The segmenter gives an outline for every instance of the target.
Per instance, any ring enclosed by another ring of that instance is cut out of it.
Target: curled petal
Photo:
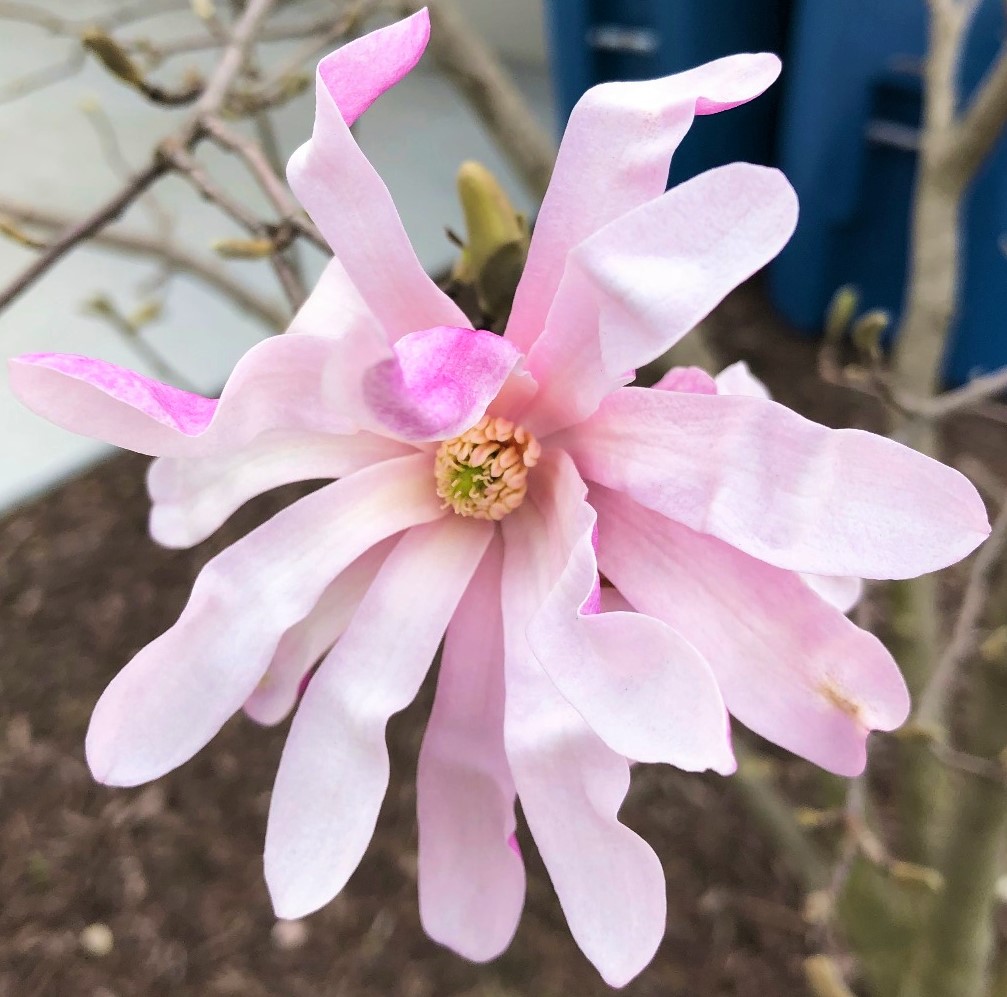
[[[668,350],[710,312],[726,294],[775,257],[792,234],[797,218],[797,199],[789,183],[779,171],[744,163],[735,163],[705,172],[610,223],[572,251],[543,332],[528,355],[527,367],[542,387],[524,423],[541,437],[590,415],[606,395],[625,382],[625,372],[637,369]]]
[[[502,546],[498,540],[487,551],[448,628],[439,672],[436,696],[420,752],[417,777],[419,915],[429,936],[475,962],[495,958],[508,946],[519,921],[525,890],[524,864],[512,843],[515,827],[515,790],[504,748],[504,671],[500,592]]]
[[[745,361],[739,361],[723,369],[715,378],[717,393],[731,395],[741,395],[769,400],[771,396],[764,383],[752,373]]]
[[[618,821],[618,813],[629,787],[629,762],[602,743],[547,676],[527,643],[526,629],[548,590],[548,570],[542,563],[538,537],[541,525],[530,506],[504,521],[505,556],[502,587],[506,673],[505,736],[506,750],[524,814],[554,886],[575,941],[611,986],[624,986],[650,962],[664,933],[666,899],[663,872],[657,856],[639,836]]]
[[[780,74],[780,60],[772,54],[730,56],[676,75],[652,81],[604,83],[583,95],[569,118],[550,184],[539,214],[525,270],[516,296],[506,334],[522,352],[527,353],[545,325],[547,310],[558,289],[568,252],[606,224],[662,194],[666,187],[670,160],[697,114],[710,114],[743,104],[762,93]]]
[[[273,725],[283,720],[294,706],[305,682],[314,666],[332,647],[348,626],[356,610],[397,539],[392,537],[377,544],[354,561],[328,586],[308,615],[284,633],[265,674],[243,706],[245,713],[253,720],[264,725]]]
[[[887,438],[853,429],[833,430],[810,421],[774,402],[744,396],[715,396],[626,388],[607,398],[598,412],[584,423],[562,434],[557,442],[569,450],[584,478],[627,494],[640,503],[696,531],[712,535],[771,565],[814,574],[875,578],[908,578],[952,564],[970,553],[990,532],[986,511],[976,490],[961,473]]]
[[[706,394],[717,394],[718,389],[716,381],[705,371],[698,367],[672,367],[660,380],[653,385],[654,389]]]
[[[586,489],[568,456],[555,452],[537,470],[538,488],[534,499],[543,520],[532,535],[540,558],[551,570],[550,587],[528,630],[529,646],[559,690],[611,749],[636,761],[665,762],[692,771],[710,768],[729,775],[736,767],[730,744],[727,713],[713,674],[699,653],[664,623],[638,613],[597,613],[598,573],[592,541],[596,515],[586,501]],[[530,524],[533,511],[528,510],[523,519]]]
[[[512,345],[492,333],[462,328],[439,327],[405,335],[394,344],[395,356],[372,367],[364,376],[363,395],[378,428],[406,440],[423,441],[447,438],[461,434],[478,422],[521,358]]]
[[[130,450],[155,456],[199,456],[240,447],[264,430],[281,429],[339,433],[356,431],[357,426],[324,391],[322,372],[328,363],[340,361],[338,344],[322,338],[301,335],[275,337],[259,343],[241,358],[217,401],[167,385],[137,373],[100,360],[63,354],[31,354],[10,360],[10,384],[17,397],[34,412],[65,429]]]
[[[312,138],[292,155],[286,172],[292,191],[314,220],[390,339],[394,340],[407,333],[439,325],[462,326],[468,324],[462,312],[435,285],[416,258],[388,190],[351,135],[349,126],[376,98],[410,71],[423,53],[429,34],[429,18],[425,10],[342,46],[319,64],[316,83],[316,114]]]
[[[421,454],[371,467],[301,499],[208,562],[197,578],[189,601],[175,625],[140,651],[112,681],[95,707],[86,739],[86,755],[96,780],[112,785],[135,785],[158,777],[183,763],[205,745],[250,696],[269,665],[284,633],[307,615],[330,582],[367,549],[387,537],[410,526],[439,519],[443,514],[431,485],[430,456]]]
[[[160,458],[152,463],[148,472],[148,489],[153,503],[150,516],[150,531],[153,538],[164,546],[176,548],[190,547],[208,537],[235,511],[248,500],[273,488],[293,482],[344,477],[372,464],[415,452],[407,445],[369,433],[340,436],[327,434],[278,432],[264,434],[237,450],[206,457],[182,458]]]
[[[806,573],[801,573],[800,577],[814,592],[831,605],[843,613],[848,613],[860,600],[863,594],[864,584],[862,579],[853,577],[815,575]]]
[[[866,761],[866,737],[871,730],[891,730],[904,722],[909,710],[908,693],[894,660],[876,637],[860,629],[815,594],[794,573],[769,566],[712,537],[698,534],[605,488],[592,488],[591,499],[600,513],[600,567],[636,608],[667,622],[703,654],[714,671],[731,714],[764,737],[836,773],[849,776],[861,773]]]
[[[411,703],[429,667],[439,641],[492,536],[492,525],[452,516],[440,522],[408,531],[385,561],[348,628],[312,678],[297,711],[282,755],[270,806],[265,849],[266,878],[278,917],[299,918],[323,906],[340,891],[366,851],[388,783],[389,763],[384,731],[389,717]]]

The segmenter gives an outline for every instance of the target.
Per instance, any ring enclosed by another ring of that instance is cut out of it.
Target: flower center
[[[461,435],[442,443],[437,452],[435,467],[437,493],[444,501],[444,508],[453,508],[458,515],[499,521],[522,504],[526,493],[528,470],[536,464],[541,453],[541,447],[537,440],[523,428],[506,419],[484,416],[476,425]]]

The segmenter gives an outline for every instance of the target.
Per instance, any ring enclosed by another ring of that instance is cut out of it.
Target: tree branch
[[[946,725],[949,700],[961,667],[975,651],[979,641],[979,626],[988,602],[991,579],[1007,546],[1007,501],[996,516],[990,537],[974,556],[968,581],[955,621],[951,639],[920,698],[916,723],[925,730],[932,727],[942,728]]]
[[[429,50],[438,66],[469,100],[505,155],[509,158],[531,192],[540,199],[548,186],[555,158],[555,146],[494,52],[470,29],[452,0],[432,0],[429,5],[432,28]],[[401,0],[402,10],[410,13],[428,5],[424,0]]]
[[[162,262],[173,271],[184,273],[222,295],[238,308],[263,325],[270,334],[283,330],[289,319],[289,312],[278,304],[250,290],[230,276],[226,269],[213,261],[202,259],[170,241],[112,227],[94,236],[88,245],[123,255],[143,257]],[[45,210],[0,200],[0,218],[6,217],[20,224],[48,230],[62,231],[73,226],[63,216]]]
[[[127,207],[171,169],[171,163],[158,153],[148,166],[135,175],[112,197],[96,210],[69,229],[48,246],[46,250],[9,285],[0,292],[0,310],[8,305],[33,284],[65,255],[82,242],[95,235],[121,215]]]
[[[31,286],[68,252],[115,220],[141,195],[158,180],[173,169],[173,156],[177,150],[190,151],[203,136],[202,119],[218,111],[242,66],[256,29],[278,0],[249,0],[242,16],[236,24],[230,41],[196,105],[195,112],[178,133],[159,144],[150,163],[126,182],[122,189],[100,207],[54,241],[39,258],[0,293],[0,310]]]
[[[1001,48],[994,62],[960,121],[954,129],[951,147],[954,168],[967,180],[973,178],[994,147],[1007,124],[1007,42]]]

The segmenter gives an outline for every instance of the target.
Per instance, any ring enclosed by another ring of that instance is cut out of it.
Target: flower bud
[[[126,52],[111,36],[98,28],[90,28],[83,33],[81,40],[83,46],[94,54],[112,74],[131,86],[142,88],[144,83],[143,74]]]

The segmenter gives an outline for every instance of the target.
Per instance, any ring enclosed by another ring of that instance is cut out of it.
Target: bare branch
[[[332,253],[327,243],[312,222],[306,218],[284,183],[276,174],[263,151],[258,145],[225,124],[219,118],[208,118],[205,123],[206,132],[218,145],[238,155],[244,162],[276,210],[281,220],[288,220],[302,234],[326,254]]]
[[[171,169],[171,165],[163,156],[157,155],[150,164],[134,176],[114,196],[51,243],[35,261],[7,287],[0,292],[0,310],[14,300],[64,256],[82,242],[93,236],[119,217],[127,207]]]
[[[207,115],[217,112],[225,101],[229,88],[240,71],[253,42],[256,31],[261,23],[269,14],[277,0],[248,0],[244,13],[236,24],[229,42],[223,53],[215,71],[196,106],[197,115]]]
[[[456,85],[476,110],[480,118],[515,167],[530,191],[540,199],[548,186],[555,158],[555,146],[494,52],[470,29],[452,0],[432,0],[429,5],[432,28],[429,50],[438,66]],[[423,0],[401,0],[402,10],[413,12],[427,5]]]
[[[991,578],[1007,545],[1007,502],[1005,502],[995,519],[990,536],[974,557],[969,578],[955,622],[951,638],[921,696],[917,713],[917,724],[925,729],[942,727],[946,722],[948,703],[959,670],[978,645],[980,621],[988,601]]]
[[[199,162],[184,149],[178,148],[170,152],[170,160],[174,169],[192,184],[205,200],[217,206],[255,237],[268,239],[273,242],[274,250],[269,260],[293,309],[298,309],[308,295],[306,290],[287,260],[280,255],[280,250],[286,247],[275,240],[276,228],[261,221],[211,179]]]
[[[289,319],[289,313],[279,305],[249,289],[231,277],[226,268],[211,260],[203,259],[167,239],[161,239],[112,227],[103,231],[91,239],[89,246],[133,257],[138,256],[162,262],[173,271],[186,274],[228,299],[238,308],[263,325],[271,334],[284,328]],[[73,227],[73,223],[53,212],[0,200],[0,218],[5,217],[19,224],[49,231],[62,231]]]
[[[990,374],[976,378],[960,388],[940,394],[928,404],[920,406],[918,413],[932,419],[940,419],[967,410],[990,400],[1007,390],[1007,366]]]
[[[33,71],[15,79],[0,89],[0,104],[9,103],[73,76],[80,72],[86,61],[84,49],[74,47],[66,58]]]
[[[172,156],[176,150],[189,150],[204,136],[200,123],[203,116],[215,113],[225,100],[228,92],[242,66],[256,29],[278,0],[250,0],[236,25],[232,37],[196,106],[196,113],[177,134],[159,145],[150,163],[130,179],[121,190],[96,210],[52,243],[40,257],[0,293],[0,309],[10,303],[44,274],[67,253],[83,241],[93,236],[121,215],[126,208],[173,168]]]
[[[973,178],[994,147],[1007,124],[1007,42],[1001,48],[994,62],[954,131],[952,154],[954,164],[966,180]]]

